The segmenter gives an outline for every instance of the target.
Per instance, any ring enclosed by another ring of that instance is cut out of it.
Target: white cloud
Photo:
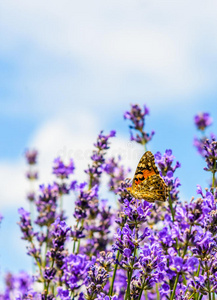
[[[98,120],[88,113],[83,112],[82,116],[79,114],[74,116],[72,120],[64,119],[54,119],[46,122],[36,131],[29,142],[29,147],[37,149],[39,153],[37,168],[39,172],[39,177],[38,184],[47,183],[52,183],[55,178],[52,174],[52,167],[54,158],[61,156],[66,163],[72,157],[76,165],[75,175],[76,179],[81,182],[87,178],[84,172],[90,162],[90,158],[93,148],[93,143],[95,143],[98,133]],[[27,168],[24,161],[24,157],[20,157],[12,162],[0,161],[0,180],[1,184],[0,195],[0,199],[4,199],[1,203],[0,210],[10,207],[14,207],[27,206],[27,202],[25,196],[29,188],[29,185],[24,175]],[[140,147],[135,145],[122,137],[117,132],[117,137],[111,139],[111,147],[108,152],[108,156],[116,156],[121,155],[123,159],[122,162],[126,167],[131,167],[133,171],[142,153]],[[105,134],[110,133],[105,131]]]
[[[26,183],[24,179],[25,174],[24,176],[25,170],[24,165],[20,161],[8,162],[4,161],[6,162],[0,162],[0,180],[1,184],[0,197],[1,201],[0,202],[0,210],[1,212],[3,208],[13,205],[21,204],[17,206],[21,206],[25,204],[25,191],[27,192],[28,185]]]
[[[35,96],[40,91],[36,102],[56,103],[61,100],[67,105],[73,105],[82,106],[81,101],[75,101],[69,102],[69,98],[82,100],[86,105],[104,103],[118,105],[117,100],[122,103],[131,97],[141,95],[152,100],[153,104],[161,102],[159,98],[163,99],[163,107],[166,101],[174,101],[173,96],[186,96],[209,88],[215,83],[211,71],[204,70],[204,58],[199,56],[201,51],[207,57],[211,50],[214,60],[216,56],[215,28],[217,24],[216,13],[216,4],[213,0],[205,4],[201,1],[118,1],[58,1],[32,1],[22,0],[18,2],[11,0],[2,2],[2,16],[1,20],[2,36],[7,39],[2,48],[9,52],[13,51],[15,45],[24,44],[34,45],[36,50],[52,57],[58,57],[71,62],[76,61],[84,73],[75,75],[76,79],[70,74],[54,72],[48,76],[41,71],[40,76],[35,80],[34,76],[30,79],[26,78],[31,91]],[[23,61],[23,66],[37,62],[37,53],[30,54]],[[139,74],[139,85],[128,81],[129,74]],[[45,64],[45,69],[53,66]],[[33,71],[33,75],[39,70]]]

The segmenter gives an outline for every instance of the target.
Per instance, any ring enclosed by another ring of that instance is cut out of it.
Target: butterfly
[[[159,171],[155,163],[154,155],[150,151],[146,151],[142,157],[139,162],[133,179],[132,186],[127,188],[128,192],[136,199],[143,199],[149,202],[161,201],[163,202],[167,200],[168,194],[168,188],[161,176],[160,177]]]

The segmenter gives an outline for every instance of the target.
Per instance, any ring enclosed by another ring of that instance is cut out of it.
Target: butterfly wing
[[[133,193],[134,197],[138,199],[143,199],[149,202],[162,201],[162,202],[166,201],[166,200],[168,196],[168,191],[167,186],[164,181],[160,176],[161,175],[153,175],[148,177],[143,181],[141,182],[134,188]]]
[[[161,177],[155,163],[154,155],[148,150],[142,157],[139,162],[133,179],[132,187],[127,189],[132,195],[134,197],[138,199],[143,199],[149,202],[160,201],[165,201],[168,195],[168,191],[167,186],[164,181]]]
[[[154,156],[150,151],[146,151],[140,160],[137,167],[133,180],[132,186],[132,190],[134,190],[136,186],[147,178],[152,175],[159,175],[159,172],[155,164],[155,161]]]

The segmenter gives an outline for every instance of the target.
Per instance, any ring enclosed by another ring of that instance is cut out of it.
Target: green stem
[[[176,278],[174,285],[172,294],[170,300],[172,300],[174,298],[175,292],[178,282],[180,274],[180,272],[178,272]],[[182,256],[182,258],[184,258],[187,251],[188,245],[189,240],[187,240],[185,246]],[[191,224],[189,231],[189,236],[191,233],[192,225]]]
[[[73,248],[73,255],[75,253],[75,249],[76,241],[74,239]]]
[[[188,245],[189,240],[187,240],[185,246],[182,256],[182,258],[184,258],[187,251]],[[193,225],[190,225],[189,234],[190,235],[191,234],[192,226]]]
[[[172,201],[170,193],[169,194],[169,204],[172,216],[173,223],[175,220],[175,212],[173,208]],[[175,238],[176,242],[176,248],[179,254],[178,243],[178,238]]]
[[[172,219],[174,223],[175,217],[175,213],[173,208],[172,201],[170,193],[169,194],[169,204],[172,216]]]
[[[180,273],[178,272],[176,277],[174,285],[172,294],[170,298],[170,300],[173,300],[175,295],[176,288],[178,283]]]
[[[196,277],[199,277],[200,269],[200,264],[199,262],[198,269],[196,275]],[[199,298],[199,292],[197,292],[195,296],[195,300],[198,300]]]
[[[44,263],[43,265],[45,268],[46,264],[46,256],[48,245],[48,238],[49,230],[47,227],[46,238],[45,250],[44,257]]]
[[[158,287],[158,283],[156,283],[156,290],[157,296],[157,300],[160,300],[160,295]]]
[[[203,296],[202,293],[199,299],[200,300],[202,300]]]
[[[113,273],[112,280],[109,292],[109,296],[112,296],[113,292],[114,281],[115,279],[117,269],[118,265],[116,262]],[[120,260],[119,259],[119,257],[120,253],[118,249],[116,257],[116,261]]]
[[[195,293],[194,291],[189,297],[188,299],[191,299],[192,297]]]
[[[45,300],[47,300],[47,296],[49,291],[49,286],[51,281],[49,280],[48,279],[47,286],[45,285],[46,286],[45,290],[46,290],[45,296]],[[53,258],[51,268],[53,268],[54,264],[54,260]],[[44,283],[46,284],[45,281]]]
[[[77,248],[77,253],[76,251],[77,255],[79,252],[80,244],[80,240],[79,238]],[[84,223],[84,219],[82,219],[81,224],[81,228],[83,228]]]
[[[145,153],[147,150],[146,144],[147,144],[146,140],[142,138],[142,140],[141,144],[145,146],[144,147]],[[143,129],[141,128],[137,130],[139,130],[141,134],[141,137],[143,137]]]
[[[208,287],[209,295],[209,300],[213,300],[211,299],[212,297],[211,296],[210,285],[209,272],[209,270],[207,270]],[[207,265],[206,268],[207,269]]]
[[[144,280],[140,293],[138,299],[139,300],[141,299],[142,293],[144,289],[145,285],[145,280]],[[147,299],[147,295],[145,293],[145,299]]]
[[[213,175],[212,182],[212,186],[214,189],[215,185],[215,180],[216,166],[216,161],[215,159],[214,164]]]
[[[130,299],[130,285],[133,272],[133,268],[129,271],[128,272],[128,282],[127,289],[124,300]],[[134,263],[135,258],[136,254],[136,249],[137,251],[136,246],[135,244],[134,252],[133,261],[133,265]]]
[[[130,297],[130,283],[132,275],[132,270],[130,270],[130,273],[128,270],[128,276],[127,274],[128,278],[128,282],[127,289],[124,300],[127,300],[128,298],[128,294]]]
[[[91,173],[90,176],[89,183],[88,187],[88,189],[89,191],[92,187],[92,181],[93,177]]]
[[[196,275],[198,277],[199,277],[200,269],[200,264],[199,262],[198,269]]]
[[[34,258],[37,265],[38,266],[41,277],[41,279],[43,279],[42,268],[41,264],[38,262],[37,257],[37,256],[33,254],[33,258]],[[35,248],[33,241],[30,241],[32,248]]]
[[[144,143],[144,147],[146,153],[147,150],[146,143]]]
[[[77,249],[76,253],[78,254],[79,253],[80,243],[80,238],[78,241]]]

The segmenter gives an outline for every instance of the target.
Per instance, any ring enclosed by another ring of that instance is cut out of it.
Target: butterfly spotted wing
[[[146,151],[140,160],[135,173],[133,180],[132,187],[128,188],[128,190],[131,194],[131,195],[137,199],[143,199],[149,202],[160,201],[166,201],[168,194],[167,186],[164,181],[161,177],[155,163],[154,155],[150,151]]]

